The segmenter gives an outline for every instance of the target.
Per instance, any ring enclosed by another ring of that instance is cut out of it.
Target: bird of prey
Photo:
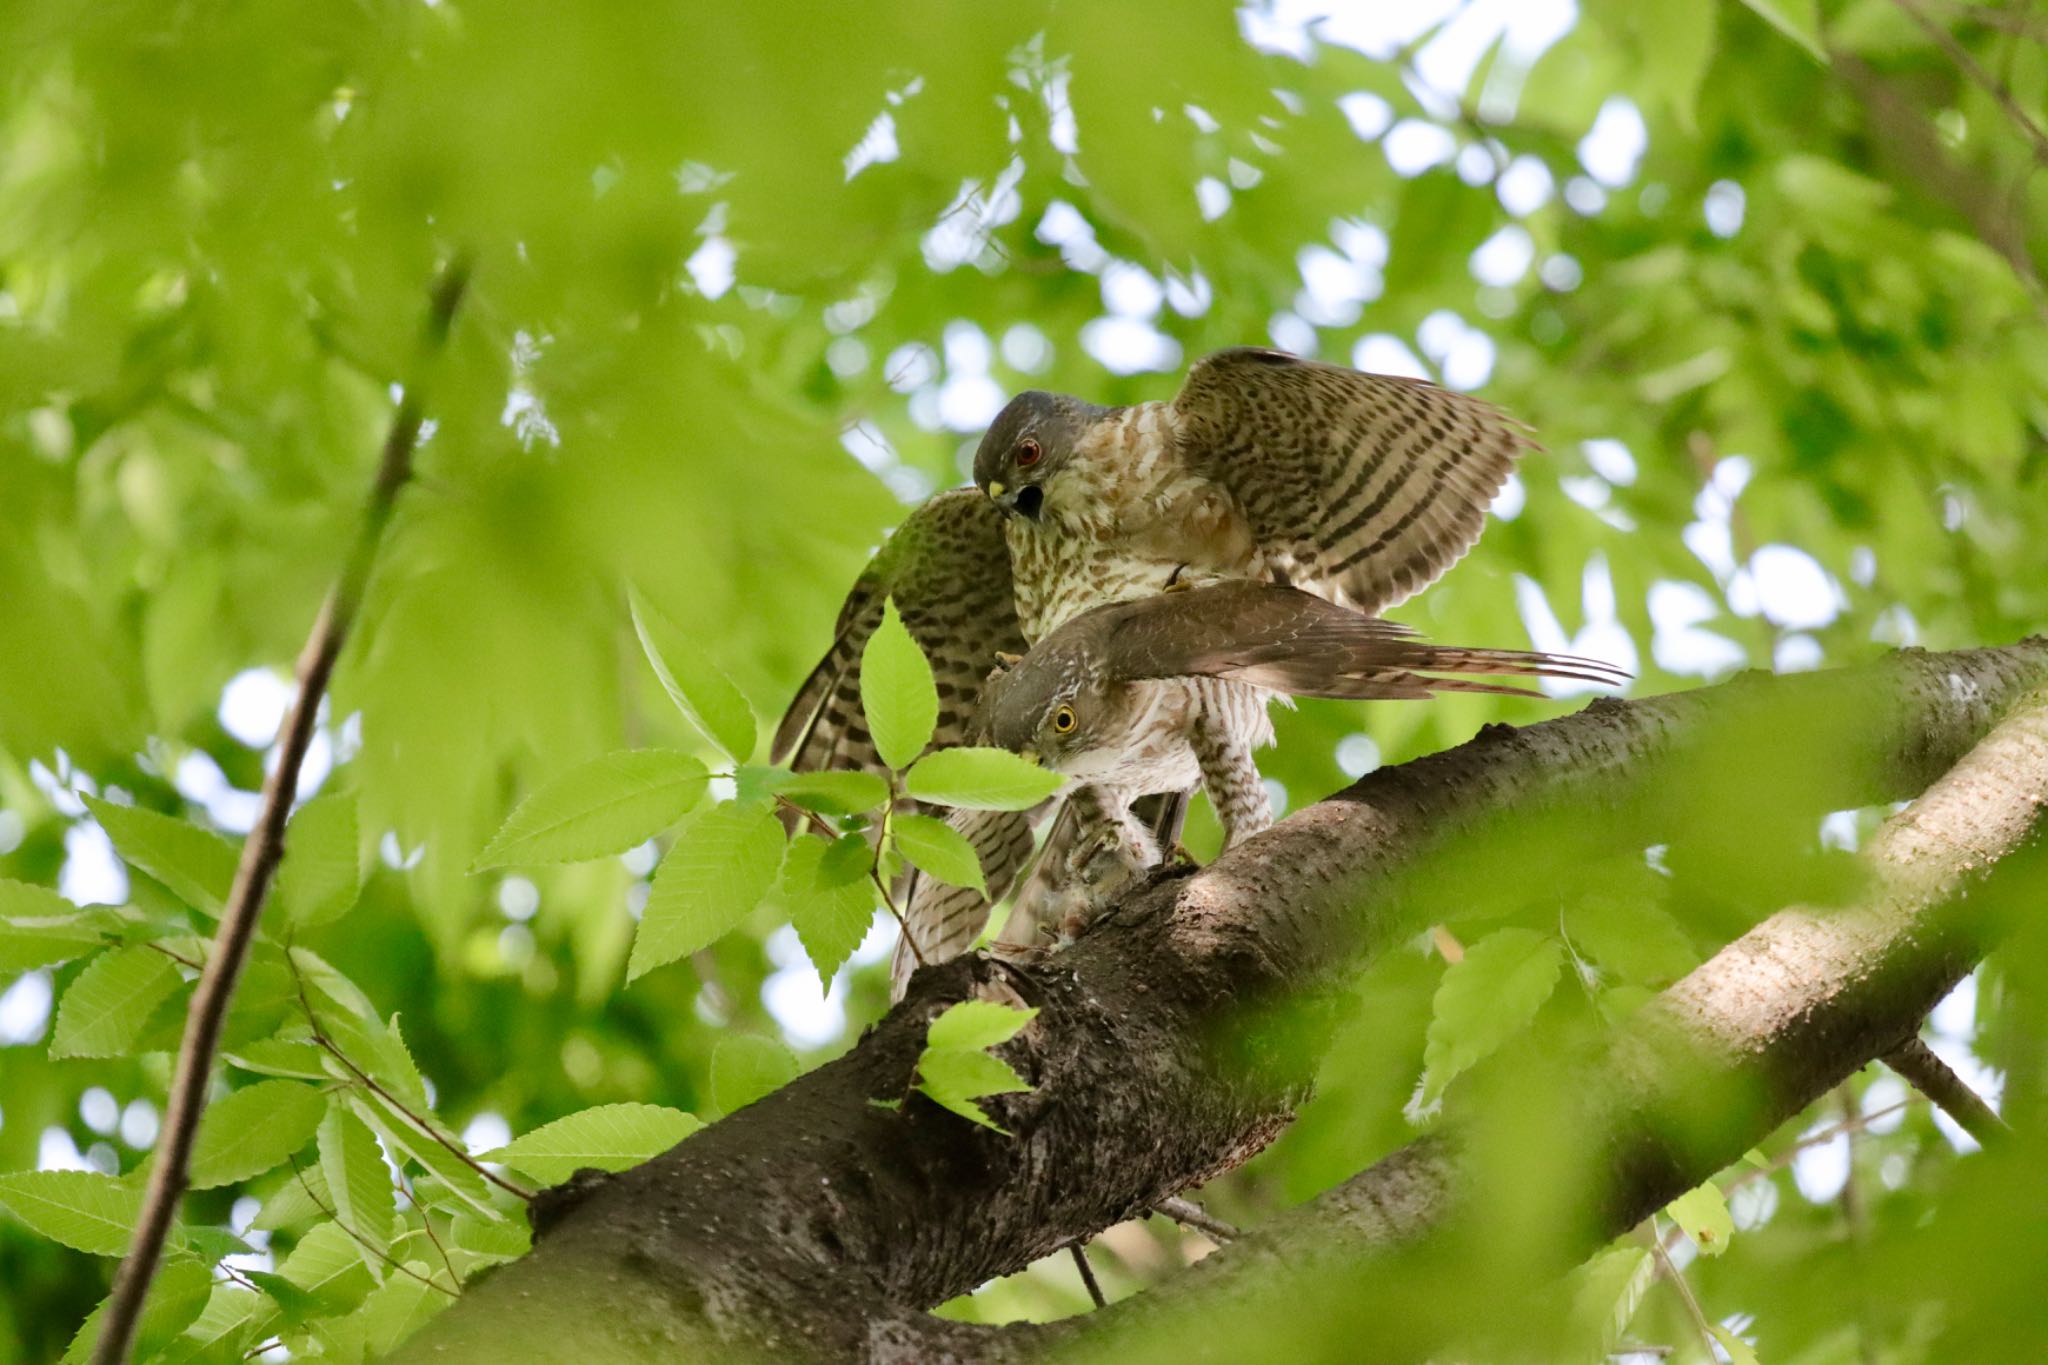
[[[977,710],[975,739],[1031,756],[1094,793],[1096,834],[1068,854],[1074,894],[1059,897],[1064,932],[1070,935],[1098,897],[1099,885],[1119,886],[1158,859],[1147,829],[1121,813],[1137,795],[1203,786],[1217,812],[1265,807],[1263,782],[1249,751],[1207,733],[1205,683],[1250,688],[1262,699],[1274,694],[1341,699],[1424,699],[1445,690],[1526,695],[1526,689],[1484,679],[1555,677],[1613,686],[1627,675],[1600,661],[1543,653],[1444,646],[1421,641],[1409,627],[1363,614],[1293,587],[1243,579],[1101,605],[1075,616],[989,679]],[[1023,947],[1042,927],[1026,912],[1004,929],[1003,942]]]
[[[797,769],[882,766],[859,714],[859,654],[890,596],[935,669],[942,703],[936,746],[966,741],[980,688],[1000,654],[1018,654],[1088,608],[1230,579],[1288,584],[1373,616],[1434,581],[1478,539],[1488,506],[1530,442],[1525,428],[1486,403],[1423,381],[1362,373],[1262,349],[1222,350],[1196,363],[1175,399],[1109,408],[1039,391],[1018,395],[999,414],[976,451],[973,489],[940,494],[910,516],[860,577],[842,611],[834,645],[800,688],[774,739],[773,756]],[[1199,677],[1155,686],[1194,691],[1197,766],[1232,766],[1270,736],[1263,691],[1249,682]],[[916,960],[937,961],[965,950],[985,926],[989,902],[927,883],[906,916],[916,945],[898,955],[899,980]],[[992,897],[1001,899],[1029,860],[1040,812],[975,820],[970,831]],[[1218,813],[1232,842],[1271,822],[1261,787]],[[1069,802],[1119,826],[1126,816],[1116,793],[1093,784],[1068,793]]]

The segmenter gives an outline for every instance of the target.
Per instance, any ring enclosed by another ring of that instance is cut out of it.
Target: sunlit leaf
[[[143,1191],[138,1184],[94,1171],[52,1170],[0,1174],[0,1205],[41,1235],[88,1254],[111,1256],[124,1255],[141,1210]]]
[[[50,1047],[52,1057],[109,1057],[127,1052],[154,1011],[180,984],[179,971],[171,959],[151,948],[139,945],[110,950],[88,963],[65,992],[59,1004]]]
[[[950,1049],[928,1049],[919,1060],[917,1089],[945,1108],[983,1126],[1005,1133],[974,1100],[995,1095],[1025,1091],[1031,1088],[1007,1063],[983,1051]]]
[[[312,1141],[326,1111],[326,1098],[317,1088],[290,1080],[270,1080],[243,1087],[206,1106],[190,1158],[189,1178],[192,1188],[203,1189],[239,1182],[274,1168]]]
[[[872,925],[879,894],[865,872],[869,846],[858,836],[847,836],[832,848],[846,845],[855,850],[863,865],[844,877],[827,870],[828,846],[817,836],[807,834],[791,839],[774,894],[777,903],[789,917],[810,960],[820,975],[821,989],[829,990],[832,978],[866,936]]]
[[[635,937],[628,969],[629,981],[654,968],[708,946],[738,925],[773,885],[783,855],[784,832],[769,810],[730,803],[703,810],[684,826],[655,874]]]
[[[0,973],[18,972],[82,957],[104,942],[102,912],[80,911],[69,901],[47,889],[0,878]]]
[[[1557,940],[1526,929],[1508,928],[1495,931],[1468,947],[1462,960],[1447,967],[1435,995],[1425,1054],[1421,1103],[1432,1103],[1456,1077],[1528,1025],[1556,985],[1563,958],[1562,946]]]
[[[650,1104],[618,1103],[583,1110],[528,1132],[507,1145],[479,1155],[481,1159],[514,1167],[552,1185],[567,1180],[577,1169],[589,1167],[612,1172],[625,1169],[666,1151],[704,1126],[701,1121],[689,1113]]]
[[[963,808],[1013,811],[1029,809],[1060,790],[1066,779],[1017,755],[1000,749],[970,747],[939,750],[917,761],[905,775],[905,791],[922,801]]]
[[[710,777],[705,766],[694,757],[674,750],[644,749],[613,753],[573,768],[543,784],[514,810],[487,848],[476,859],[473,869],[587,860],[626,852],[678,822],[698,802]]]
[[[647,659],[670,697],[690,722],[737,763],[744,763],[751,755],[755,740],[755,722],[751,708],[736,686],[711,661],[701,643],[685,641],[669,619],[633,590],[628,596],[635,629]]]
[[[134,1359],[148,1359],[198,1319],[214,1286],[208,1266],[188,1256],[169,1256],[162,1264],[150,1283],[142,1314],[136,1325],[133,1349]],[[60,1360],[60,1365],[80,1365],[90,1360],[98,1339],[107,1304],[103,1303],[89,1315]]]
[[[831,770],[790,774],[777,780],[775,790],[797,805],[829,815],[849,815],[876,809],[888,800],[889,792],[888,784],[875,774],[856,770]]]
[[[354,905],[361,884],[360,851],[356,798],[350,793],[326,793],[312,799],[293,814],[286,829],[286,854],[277,874],[277,894],[291,923],[306,929],[338,919]]]
[[[1759,1358],[1755,1350],[1724,1325],[1717,1323],[1708,1323],[1708,1330],[1722,1349],[1728,1353],[1730,1365],[1759,1365]]]
[[[722,1111],[730,1113],[752,1103],[793,1079],[800,1069],[797,1059],[787,1047],[775,1040],[754,1035],[736,1035],[722,1040],[714,1051],[711,1066],[711,1091],[713,1102]]]
[[[417,1261],[406,1265],[411,1274],[394,1274],[368,1296],[356,1311],[369,1351],[379,1356],[389,1352],[452,1302],[451,1296],[431,1283],[433,1268],[425,1262]]]
[[[1723,1192],[1710,1180],[1674,1200],[1667,1206],[1666,1213],[1690,1237],[1702,1255],[1717,1256],[1726,1251],[1733,1235],[1734,1225]]]
[[[194,909],[218,917],[231,887],[239,855],[235,847],[218,835],[184,821],[157,812],[88,797],[84,801],[123,859],[159,882]]]
[[[979,859],[972,845],[959,833],[943,820],[919,814],[900,814],[891,819],[890,830],[897,848],[910,862],[928,874],[951,885],[971,888],[987,896],[987,889]]]
[[[864,715],[877,752],[893,769],[906,769],[929,744],[937,722],[939,703],[931,666],[890,602],[880,623],[864,646],[860,672],[860,691]]]
[[[1024,1029],[1039,1012],[1034,1008],[1019,1008],[990,1001],[966,1000],[948,1007],[928,1026],[927,1043],[928,1048],[983,1049],[1008,1041]]]
[[[342,1097],[335,1096],[317,1130],[320,1165],[333,1198],[335,1219],[362,1245],[362,1253],[373,1277],[381,1278],[385,1269],[378,1254],[389,1248],[396,1201],[390,1175],[375,1137]]]

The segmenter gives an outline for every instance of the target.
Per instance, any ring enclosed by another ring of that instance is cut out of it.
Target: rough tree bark
[[[1052,1348],[1084,1349],[1155,1309],[1116,1305],[1092,1324],[990,1330],[936,1322],[920,1310],[1066,1245],[1238,1164],[1282,1129],[1311,1079],[1325,1014],[1316,1009],[1373,957],[1501,875],[1568,884],[1573,866],[1617,850],[1710,837],[1730,847],[1784,838],[1785,817],[1915,796],[1958,761],[2014,701],[2048,676],[2048,641],[1936,656],[1909,650],[1866,669],[1732,683],[1639,702],[1597,702],[1579,714],[1517,730],[1494,726],[1463,747],[1371,775],[1190,876],[1166,877],[1123,900],[1068,951],[1026,966],[968,958],[919,975],[908,998],[848,1053],[640,1167],[549,1203],[535,1253],[480,1282],[397,1355],[418,1361],[786,1356],[837,1360],[1018,1359]],[[1610,1135],[1604,1169],[1621,1177],[1598,1191],[1565,1241],[1579,1246],[1711,1173],[1726,1142],[1738,1153],[1770,1128],[1813,1077],[1841,1073],[1893,1046],[1971,957],[1946,939],[1909,931],[1883,941],[1901,970],[1866,974],[1829,1009],[1799,1013],[1784,1045],[1805,1056],[1783,1082],[1750,1037],[1724,1037],[1736,1077],[1764,1077],[1736,1125],[1710,1124],[1700,1140],[1665,1102],[1661,1044],[1605,1063],[1630,1083],[1587,1090],[1583,1118]],[[1023,998],[1042,1014],[1003,1054],[1037,1089],[990,1103],[1011,1138],[982,1131],[916,1099],[894,1114],[868,1100],[902,1095],[927,1021],[948,1004],[976,993]],[[1369,1224],[1396,1242],[1440,1221],[1461,1176],[1457,1143],[1434,1138],[1396,1155],[1287,1221],[1307,1241],[1319,1214],[1335,1219],[1339,1246]],[[1699,807],[1717,763],[1754,760],[1766,735],[1773,802]],[[1272,1252],[1284,1229],[1219,1252],[1218,1266],[1140,1297],[1162,1309]],[[1740,943],[1702,972],[1740,960]]]

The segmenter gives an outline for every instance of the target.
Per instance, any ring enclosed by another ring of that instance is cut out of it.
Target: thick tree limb
[[[402,398],[386,438],[373,485],[340,575],[321,608],[298,665],[299,687],[281,730],[277,761],[266,782],[259,819],[243,847],[232,888],[191,1002],[142,1211],[130,1251],[118,1270],[93,1356],[95,1365],[117,1365],[128,1358],[147,1293],[188,1180],[188,1167],[222,1027],[273,876],[283,856],[285,829],[321,699],[362,599],[399,491],[410,479],[422,416],[418,378]],[[440,349],[466,286],[467,266],[459,262],[448,267],[433,288],[422,351],[429,358]]]
[[[725,1359],[747,1342],[770,1354],[856,1360],[1008,1357],[1037,1349],[1076,1330],[976,1328],[926,1319],[916,1311],[1007,1272],[1235,1165],[1278,1132],[1309,1081],[1323,1023],[1313,1003],[1343,988],[1364,961],[1501,881],[1566,885],[1586,861],[1657,842],[1745,849],[1784,836],[1786,817],[1914,796],[1967,752],[2004,708],[2048,674],[2048,642],[1936,656],[1908,650],[1868,669],[1734,683],[1646,701],[1596,703],[1580,714],[1515,731],[1496,726],[1461,748],[1370,775],[1343,795],[1297,814],[1195,876],[1161,881],[1118,904],[1072,949],[1026,967],[967,958],[917,976],[909,997],[850,1053],[592,1192],[526,1258],[495,1273],[400,1351],[409,1360],[636,1359],[695,1348]],[[976,993],[1021,995],[1042,1013],[1004,1054],[1038,1089],[991,1102],[1012,1138],[975,1129],[919,1100],[892,1114],[867,1101],[902,1094],[927,1021],[949,1002]],[[1621,1191],[1588,1203],[1581,1242],[1635,1203],[1710,1158],[1729,1131],[1691,1139],[1657,1087],[1662,1043],[1614,1060],[1640,1087],[1641,1122],[1592,1111],[1607,1130],[1655,1136],[1608,1153]],[[1429,1225],[1460,1158],[1434,1139],[1396,1156],[1381,1182],[1325,1197],[1399,1234]],[[1757,1115],[1785,1106],[1829,1064],[1770,1076]],[[1935,943],[1936,976],[1967,966],[1968,954]],[[1772,792],[1769,808],[1732,798],[1743,782]],[[1249,1236],[1220,1255],[1255,1260],[1262,1240]],[[1910,1032],[1912,1015],[1858,1063]],[[1167,1300],[1178,1281],[1127,1303]],[[1760,960],[1746,979],[1765,987]]]

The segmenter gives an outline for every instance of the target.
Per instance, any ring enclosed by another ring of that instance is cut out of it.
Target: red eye
[[[1035,465],[1042,458],[1042,450],[1040,445],[1035,439],[1027,438],[1020,442],[1015,455],[1015,464],[1020,467]]]

